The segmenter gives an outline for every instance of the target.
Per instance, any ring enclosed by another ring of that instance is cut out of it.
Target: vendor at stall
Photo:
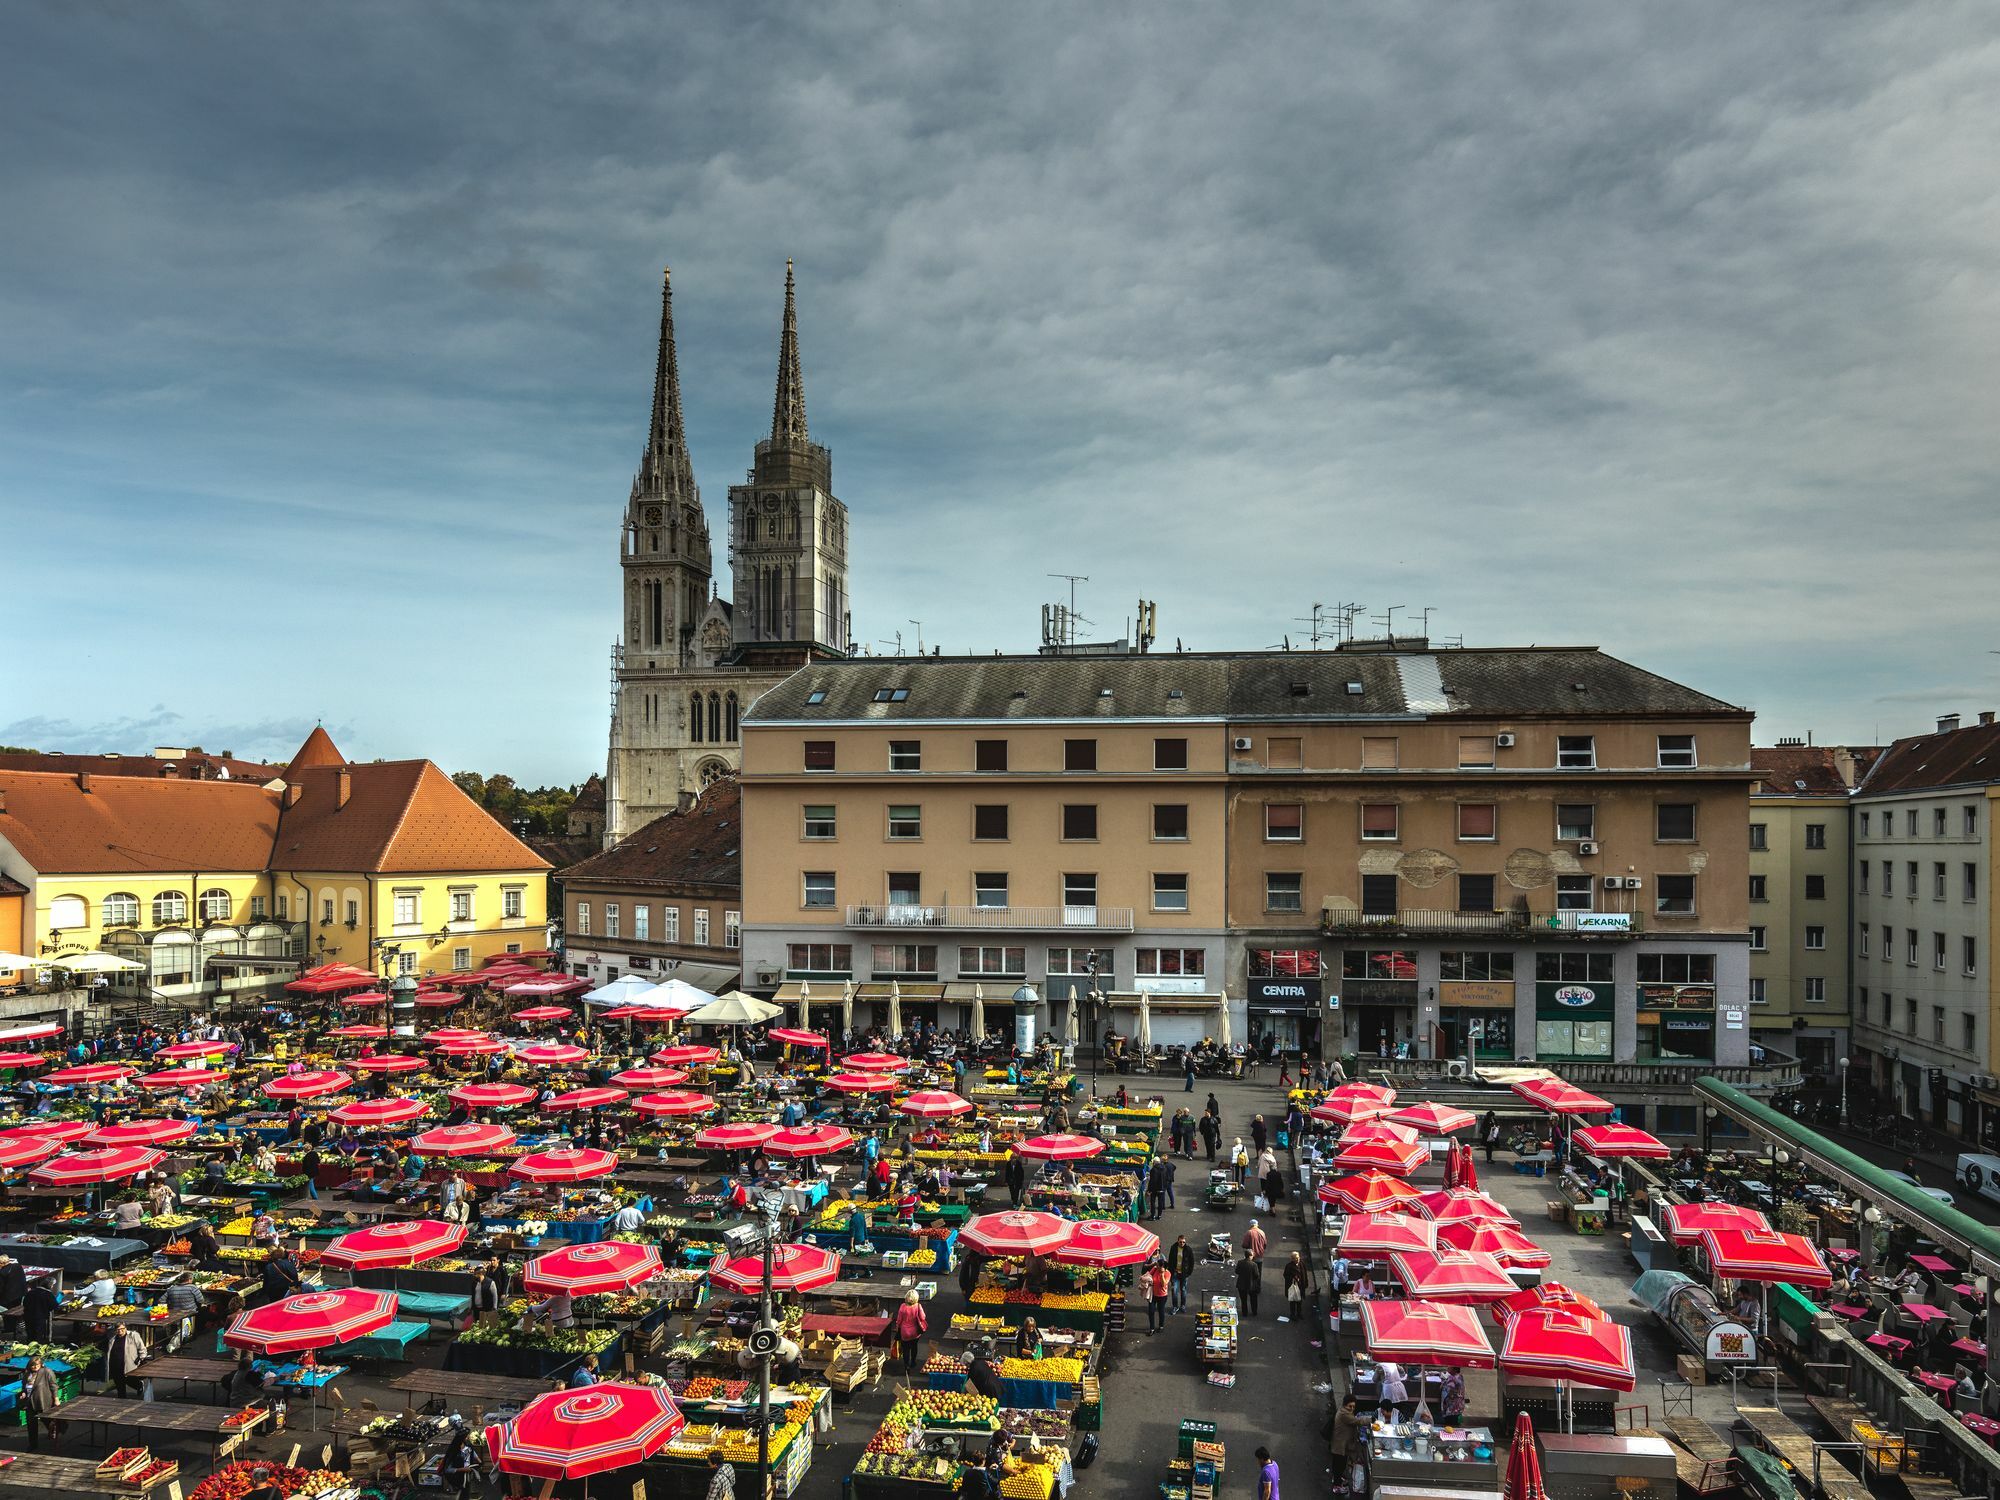
[[[566,1329],[574,1326],[573,1298],[568,1291],[559,1289],[540,1301],[530,1305],[522,1316],[520,1327],[524,1332],[538,1322],[542,1322],[552,1329]]]

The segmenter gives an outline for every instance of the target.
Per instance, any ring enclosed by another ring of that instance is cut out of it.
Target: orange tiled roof
[[[269,860],[278,823],[280,795],[253,782],[181,780],[0,770],[0,833],[34,869],[49,873],[107,873],[127,871],[264,870]]]
[[[393,873],[538,870],[548,864],[499,823],[430,762],[419,760],[300,768],[297,760],[287,780],[301,792],[297,802],[285,808],[272,859],[273,868],[288,870]],[[347,777],[347,801],[340,805],[340,778]]]
[[[295,773],[307,768],[343,764],[345,759],[322,726],[316,725],[282,773],[287,781],[294,780]]]

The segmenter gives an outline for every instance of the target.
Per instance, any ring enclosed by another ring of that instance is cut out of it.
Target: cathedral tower
[[[622,529],[621,554],[624,582],[624,627],[622,638],[626,663],[671,666],[685,660],[708,600],[712,570],[710,537],[686,446],[675,343],[670,272],[663,275],[662,305],[654,391],[648,438],[632,487]]]
[[[851,623],[847,584],[847,511],[831,492],[831,452],[809,440],[798,341],[793,267],[788,260],[774,412],[770,436],[756,445],[749,481],[729,488],[730,548],[733,577],[732,631],[737,648],[792,646],[844,655],[850,647]]]

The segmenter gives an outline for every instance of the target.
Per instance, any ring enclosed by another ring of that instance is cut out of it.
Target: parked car
[[[1952,1206],[1954,1202],[1952,1194],[1945,1190],[1928,1186],[1906,1173],[1899,1170],[1889,1170],[1886,1175],[1914,1186],[1918,1191],[1947,1206]],[[1966,1159],[1961,1158],[1961,1164]]]

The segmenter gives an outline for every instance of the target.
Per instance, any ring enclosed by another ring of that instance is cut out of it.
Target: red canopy
[[[830,1048],[830,1040],[825,1034],[801,1028],[775,1027],[768,1030],[767,1035],[770,1039],[785,1044],[817,1048]]]
[[[1343,1254],[1379,1257],[1395,1250],[1434,1250],[1437,1244],[1437,1227],[1427,1220],[1411,1214],[1395,1212],[1364,1212],[1351,1214],[1347,1219],[1338,1244]]]
[[[61,1143],[48,1137],[13,1134],[0,1139],[0,1170],[11,1171],[42,1161],[62,1150]]]
[[[1567,1114],[1611,1113],[1615,1105],[1552,1075],[1544,1075],[1514,1082],[1511,1087],[1516,1094],[1550,1113]]]
[[[1371,1300],[1359,1303],[1368,1353],[1378,1360],[1408,1361],[1419,1365],[1491,1368],[1495,1362],[1495,1353],[1474,1309],[1466,1305],[1425,1301]]]
[[[1416,1203],[1420,1196],[1416,1189],[1403,1180],[1377,1170],[1368,1170],[1322,1184],[1317,1192],[1320,1201],[1339,1205],[1351,1212],[1378,1211]]]
[[[636,1067],[614,1074],[609,1080],[611,1084],[630,1091],[644,1091],[674,1087],[687,1081],[690,1074],[683,1070],[663,1067]]]
[[[696,1132],[694,1139],[697,1145],[712,1149],[735,1150],[750,1149],[767,1143],[781,1130],[777,1125],[763,1122],[743,1122],[706,1127]]]
[[[901,1112],[922,1118],[943,1118],[972,1112],[975,1108],[973,1103],[950,1091],[934,1090],[915,1091],[897,1101],[894,1107]]]
[[[447,1055],[460,1056],[493,1055],[504,1053],[509,1050],[507,1042],[495,1036],[453,1036],[437,1043],[436,1050]]]
[[[609,1175],[617,1170],[618,1160],[615,1152],[591,1148],[557,1148],[521,1156],[509,1168],[511,1174],[527,1180],[547,1182],[580,1181]]]
[[[365,1055],[354,1060],[348,1065],[358,1071],[388,1073],[421,1071],[430,1066],[425,1059],[401,1054],[382,1054],[378,1055]]]
[[[594,1109],[616,1104],[626,1104],[628,1097],[624,1090],[612,1087],[588,1087],[559,1094],[546,1101],[543,1107],[549,1110],[573,1110]]]
[[[1051,1213],[1027,1210],[1013,1210],[973,1216],[960,1230],[960,1241],[988,1255],[1020,1257],[1032,1254],[1047,1254],[1067,1243],[1075,1227],[1074,1222]]]
[[[186,1068],[160,1070],[140,1076],[134,1080],[138,1087],[146,1089],[178,1089],[204,1086],[228,1081],[232,1070],[227,1068]]]
[[[1013,1148],[1014,1154],[1031,1159],[1055,1161],[1089,1159],[1101,1155],[1106,1149],[1105,1143],[1097,1138],[1073,1134],[1038,1135],[1016,1143]]]
[[[1504,1477],[1503,1500],[1548,1500],[1535,1441],[1532,1423],[1527,1411],[1518,1414]]]
[[[536,1090],[523,1085],[502,1082],[464,1084],[449,1091],[448,1096],[453,1102],[469,1108],[504,1108],[531,1103],[536,1096]]]
[[[714,1064],[721,1057],[717,1048],[692,1044],[680,1044],[661,1048],[652,1054],[650,1060],[656,1064],[668,1066],[702,1066]]]
[[[472,1122],[456,1126],[439,1126],[411,1136],[410,1146],[422,1155],[452,1156],[481,1155],[502,1149],[516,1141],[515,1132],[503,1125]]]
[[[769,1154],[786,1157],[799,1157],[831,1154],[851,1147],[857,1139],[851,1132],[836,1126],[802,1126],[777,1130],[764,1144]]]
[[[89,1144],[99,1146],[144,1145],[159,1146],[185,1140],[198,1132],[196,1121],[165,1118],[145,1118],[99,1127],[83,1139]]]
[[[1551,1264],[1552,1256],[1526,1236],[1518,1226],[1493,1220],[1457,1219],[1439,1225],[1437,1235],[1440,1245],[1461,1251],[1476,1251],[1490,1254],[1506,1268],[1543,1269]]]
[[[823,1081],[827,1087],[842,1093],[890,1093],[896,1088],[896,1080],[886,1073],[840,1072],[829,1076]]]
[[[29,1138],[65,1143],[81,1140],[90,1135],[95,1127],[88,1122],[72,1120],[66,1121],[49,1120],[45,1121],[34,1121],[0,1132],[0,1139]]]
[[[364,1023],[355,1023],[330,1030],[328,1035],[333,1038],[378,1040],[387,1038],[388,1028],[382,1024]]]
[[[910,1059],[892,1053],[876,1052],[864,1052],[849,1055],[841,1059],[841,1066],[846,1069],[864,1072],[900,1072],[908,1070],[911,1065]]]
[[[262,1092],[269,1097],[283,1099],[301,1099],[339,1092],[350,1087],[353,1081],[347,1073],[334,1070],[321,1070],[281,1076],[263,1084]]]
[[[59,1156],[34,1168],[29,1179],[40,1185],[60,1187],[84,1187],[132,1177],[156,1166],[165,1159],[165,1151],[142,1145],[122,1145]]]
[[[47,1084],[70,1086],[84,1086],[109,1082],[127,1077],[135,1071],[130,1065],[116,1063],[98,1063],[62,1068],[44,1075],[42,1081]]]
[[[0,1068],[8,1069],[32,1067],[43,1065],[53,1060],[52,1054],[24,1051],[0,1051]]]
[[[1412,1127],[1428,1135],[1441,1136],[1470,1128],[1477,1124],[1477,1116],[1468,1111],[1430,1101],[1397,1108],[1387,1116],[1390,1121]]]
[[[676,1021],[689,1012],[693,1008],[670,1005],[622,1005],[611,1007],[601,1012],[599,1019],[607,1021],[615,1020],[665,1022]]]
[[[650,1246],[616,1240],[567,1246],[535,1257],[527,1263],[524,1288],[533,1294],[566,1291],[578,1296],[621,1291],[637,1285],[660,1273],[662,1262],[658,1251]]]
[[[1335,1166],[1345,1169],[1375,1168],[1406,1177],[1429,1161],[1431,1154],[1428,1148],[1421,1144],[1371,1138],[1351,1145],[1343,1143],[1334,1159]]]
[[[468,1236],[468,1227],[429,1218],[378,1224],[339,1235],[323,1249],[324,1261],[351,1269],[411,1268],[460,1248]]]
[[[532,1022],[562,1020],[571,1018],[574,1013],[570,1008],[556,1005],[528,1006],[513,1013],[516,1021]]]
[[[1689,1246],[1698,1243],[1704,1230],[1733,1228],[1769,1231],[1772,1227],[1763,1213],[1753,1208],[1727,1203],[1700,1202],[1668,1205],[1661,1213],[1661,1224],[1676,1245]]]
[[[1629,1330],[1615,1322],[1555,1307],[1541,1307],[1521,1312],[1504,1321],[1499,1357],[1500,1367],[1511,1374],[1532,1376],[1595,1387],[1626,1391],[1635,1389],[1636,1376]]]
[[[1491,1309],[1498,1320],[1505,1321],[1524,1312],[1544,1308],[1561,1309],[1578,1315],[1603,1318],[1605,1314],[1601,1306],[1592,1299],[1573,1290],[1561,1282],[1545,1281],[1535,1286],[1523,1289],[1492,1304]]]
[[[1770,1229],[1736,1227],[1703,1229],[1700,1239],[1704,1253],[1715,1273],[1733,1279],[1766,1282],[1780,1282],[1809,1287],[1823,1287],[1832,1285],[1832,1273],[1812,1242],[1802,1236]]]
[[[1397,1278],[1411,1298],[1426,1301],[1492,1301],[1511,1294],[1517,1289],[1504,1267],[1491,1254],[1441,1249],[1430,1252],[1392,1252],[1390,1259]]]
[[[695,1091],[668,1091],[645,1095],[633,1100],[631,1107],[639,1113],[667,1117],[694,1117],[712,1112],[717,1106],[716,1101],[708,1096]]]
[[[420,1007],[429,1008],[447,1008],[462,1003],[467,997],[449,990],[418,991],[415,997],[415,1004]]]
[[[173,1060],[219,1055],[228,1052],[232,1044],[225,1041],[213,1041],[200,1040],[173,1044],[160,1048],[153,1054],[155,1058]]]
[[[1463,1219],[1478,1219],[1509,1223],[1517,1222],[1499,1202],[1483,1191],[1459,1189],[1436,1191],[1423,1194],[1419,1201],[1422,1211],[1441,1224]]]
[[[775,1247],[773,1254],[773,1291],[810,1291],[829,1285],[839,1278],[842,1261],[833,1251],[809,1244],[787,1243]],[[763,1256],[759,1253],[741,1255],[725,1261],[712,1262],[708,1271],[711,1283],[730,1290],[752,1292],[761,1290],[763,1283]]]
[[[429,1105],[421,1099],[404,1097],[388,1097],[354,1102],[330,1110],[328,1117],[343,1124],[376,1126],[404,1123],[421,1117],[429,1112]]]
[[[1576,1150],[1601,1160],[1624,1158],[1664,1160],[1672,1159],[1672,1150],[1650,1133],[1619,1122],[1576,1129],[1570,1137]]]
[[[339,1003],[344,1008],[373,1008],[387,1005],[389,997],[385,992],[369,991],[343,997]]]
[[[585,1061],[590,1055],[585,1048],[569,1044],[552,1043],[522,1045],[514,1051],[516,1059],[527,1064],[546,1066],[563,1066]]]
[[[1330,1095],[1311,1110],[1311,1117],[1323,1121],[1349,1124],[1385,1116],[1395,1111],[1393,1102],[1371,1095],[1353,1095],[1338,1097]]]
[[[536,1398],[511,1421],[487,1428],[488,1447],[501,1471],[553,1479],[581,1477],[640,1464],[667,1445],[685,1427],[685,1420],[664,1387],[602,1382],[582,1389],[550,1392]]]
[[[1060,1263],[1111,1267],[1143,1265],[1159,1253],[1160,1242],[1156,1234],[1138,1225],[1123,1221],[1083,1220],[1075,1224],[1067,1241],[1053,1253],[1053,1258]]]
[[[359,1338],[384,1328],[395,1319],[396,1297],[393,1292],[350,1288],[299,1293],[239,1314],[224,1331],[224,1342],[232,1348],[245,1348],[267,1355],[317,1349]]]

